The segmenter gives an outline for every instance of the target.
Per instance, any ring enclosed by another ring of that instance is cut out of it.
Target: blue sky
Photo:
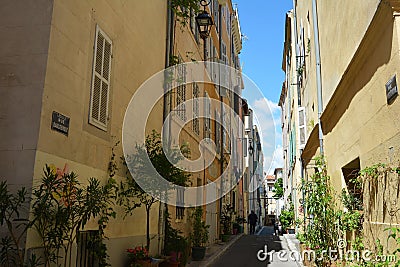
[[[282,146],[280,124],[280,111],[277,105],[284,77],[284,73],[281,68],[283,51],[285,16],[287,11],[292,10],[292,0],[238,0],[234,1],[238,6],[242,34],[246,36],[243,43],[243,48],[240,56],[244,74],[255,83],[262,93],[258,92],[253,84],[247,85],[243,92],[243,96],[248,99],[249,104],[253,108],[255,115],[258,119],[258,126],[261,132],[263,138],[264,164],[264,171],[271,174],[276,167],[282,167],[283,162],[282,155]],[[275,120],[275,126],[271,121]]]

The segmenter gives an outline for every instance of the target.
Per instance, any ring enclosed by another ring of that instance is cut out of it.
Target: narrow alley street
[[[286,261],[279,260],[276,253],[274,255],[271,260],[259,261],[256,254],[261,250],[263,250],[266,244],[268,248],[268,252],[273,251],[279,252],[283,250],[289,253],[289,250],[287,242],[283,236],[277,236],[273,235],[273,227],[264,227],[258,235],[244,235],[234,244],[217,260],[210,266],[215,267],[228,266],[246,267],[269,266],[273,267],[278,266],[286,267],[293,266],[300,266],[296,262],[289,259]],[[261,254],[262,257],[264,254]]]

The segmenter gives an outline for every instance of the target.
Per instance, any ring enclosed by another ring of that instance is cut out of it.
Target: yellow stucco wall
[[[400,114],[400,106],[398,97],[392,104],[387,104],[385,83],[396,74],[398,80],[400,58],[399,33],[398,1],[357,1],[318,1],[318,18],[320,39],[323,107],[322,126],[324,133],[324,151],[327,162],[328,173],[336,193],[336,200],[340,207],[340,192],[346,185],[342,172],[342,168],[359,157],[361,169],[377,163],[384,163],[397,167],[400,160],[400,124],[398,118]],[[365,205],[364,216],[364,224],[365,244],[370,248],[374,247],[376,238],[380,238],[386,248],[387,233],[382,230],[391,226],[399,226],[400,215],[396,208],[398,203],[396,177],[388,177],[386,182],[374,188],[368,187],[364,194]],[[309,21],[311,45],[311,50],[306,61],[308,72],[302,92],[302,106],[306,107],[307,120],[317,122],[317,93],[315,75],[315,54],[311,0],[297,2],[298,27],[303,24],[307,36],[307,26]],[[308,140],[307,148],[319,141],[314,137]],[[313,172],[312,160],[306,170],[309,177]],[[307,124],[308,135],[313,127]]]
[[[380,0],[355,0],[353,1],[318,1],[317,7],[320,38],[321,63],[323,87],[323,105],[325,107],[340,81],[345,71],[357,49],[374,15]],[[309,13],[312,20],[312,10],[310,5]]]
[[[388,19],[389,24],[377,25],[386,30],[379,30],[375,40],[368,49],[370,53],[363,59],[363,63],[355,67],[350,73],[351,77],[346,85],[349,91],[357,91],[347,106],[347,101],[339,102],[336,110],[345,110],[343,114],[331,132],[326,134],[325,139],[326,156],[329,162],[329,171],[335,179],[336,186],[340,187],[344,181],[336,178],[341,177],[341,168],[356,158],[360,156],[361,168],[380,162],[387,162],[389,149],[391,146],[398,152],[400,143],[394,138],[400,134],[400,125],[397,118],[400,114],[400,105],[396,99],[391,105],[387,105],[385,84],[394,74],[398,74],[400,60],[399,55],[399,47],[397,31],[398,19],[396,18],[396,23]]]
[[[76,172],[83,183],[90,177],[95,177],[103,181],[107,178],[107,170],[111,155],[111,149],[116,142],[122,139],[122,124],[126,107],[137,88],[152,75],[165,67],[167,2],[162,0],[150,1],[66,1],[56,0],[54,3],[42,104],[40,128],[34,170],[34,185],[41,177],[42,169],[46,163],[62,168],[66,162],[72,171]],[[109,118],[107,131],[101,130],[88,123],[92,72],[93,52],[96,24],[111,38],[113,47],[111,69]],[[118,217],[110,222],[106,230],[108,246],[112,266],[122,266],[126,255],[126,248],[136,245],[145,244],[146,220],[144,208],[135,209],[134,215],[122,220],[123,212],[117,208]],[[65,136],[50,129],[52,111],[56,111],[70,118],[69,136]],[[155,107],[147,125],[147,132],[155,128],[160,132],[163,111],[162,100]],[[150,233],[155,236],[158,232],[159,204],[155,203],[151,211]],[[30,233],[27,240],[27,248],[37,245],[34,235]],[[151,252],[154,256],[158,251],[158,239],[153,239]],[[117,160],[123,153],[119,146],[117,150]],[[89,224],[87,228],[96,227],[96,224]]]

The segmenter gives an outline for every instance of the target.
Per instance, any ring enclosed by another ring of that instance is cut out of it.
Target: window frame
[[[93,51],[92,74],[91,86],[90,91],[89,116],[88,123],[104,131],[108,131],[109,119],[110,100],[111,80],[112,60],[112,56],[113,44],[111,38],[101,29],[99,25],[96,25],[96,29],[94,41]],[[97,54],[97,50],[99,34],[100,33],[104,39],[103,42],[102,60],[101,65],[101,73],[96,72]],[[94,118],[93,109],[95,92],[95,86],[96,78],[100,79],[101,86],[100,84],[98,115],[98,119]],[[108,85],[107,93],[107,97],[105,111],[105,123],[101,122],[100,116],[102,101],[102,88],[104,82]],[[104,68],[104,59],[105,45],[107,41],[110,45],[109,65],[108,70],[108,77],[107,81],[103,76]]]

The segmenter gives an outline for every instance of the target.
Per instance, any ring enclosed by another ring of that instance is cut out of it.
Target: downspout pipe
[[[296,68],[296,84],[297,90],[298,106],[301,106],[300,85],[299,82],[299,72],[297,71],[299,68],[300,67],[299,64],[298,47],[297,36],[297,13],[296,8],[297,0],[293,0],[293,10],[294,28],[294,36],[295,46],[295,50]]]
[[[312,0],[312,4],[314,31],[315,52],[316,62],[316,73],[317,85],[318,117],[319,133],[320,153],[322,157],[324,154],[323,135],[321,122],[321,118],[323,110],[322,90],[321,73],[321,62],[320,55],[319,36],[318,19],[317,8],[317,4],[316,0]]]
[[[299,67],[299,63],[300,59],[298,55],[298,51],[297,24],[297,12],[296,10],[297,0],[293,0],[293,9],[294,29],[294,33],[295,51],[294,51],[296,63],[296,78],[297,98],[297,103],[299,108],[301,106],[301,102],[299,78],[299,74],[298,70],[300,66]],[[294,206],[295,211],[297,211],[297,203],[296,199],[297,193],[297,186],[293,188],[293,170],[291,173],[291,178],[292,198],[292,202]],[[300,148],[300,158],[301,156],[301,152],[302,150]],[[295,215],[297,215],[297,212],[295,212]],[[291,106],[291,101],[290,104]]]
[[[220,166],[221,178],[221,192],[219,206],[219,219],[221,219],[222,215],[223,202],[224,198],[222,194],[223,193],[224,183],[224,177],[222,177],[222,176],[224,172],[224,138],[223,140],[224,135],[223,133],[224,129],[223,125],[221,125],[220,130],[220,140],[221,146],[220,144],[221,162]],[[221,10],[220,5],[218,5],[219,21],[218,20],[219,29],[218,33],[219,35],[219,57],[220,61],[219,64],[221,64],[222,58],[222,41],[221,20]],[[219,77],[218,86],[220,98],[220,118],[221,124],[223,121],[223,98],[221,94],[222,90],[221,85],[221,70],[219,66],[218,71],[219,72],[218,79]],[[222,233],[221,228],[220,231]]]
[[[167,10],[166,33],[166,39],[165,62],[165,68],[167,69],[170,65],[170,59],[173,52],[173,46],[174,42],[173,35],[173,26],[174,14],[172,8],[172,0],[167,0]],[[160,201],[159,204],[159,243],[158,241],[159,246],[158,250],[160,254],[164,248],[166,220],[165,215],[168,209],[166,202],[165,204]],[[163,107],[163,122],[164,124],[169,112],[168,107],[170,107],[169,102],[170,104],[170,95],[167,91],[169,90],[164,83]],[[169,148],[170,144],[171,137],[170,131],[168,126],[167,139],[168,137],[168,143],[167,145]],[[163,73],[166,74],[166,72]]]

